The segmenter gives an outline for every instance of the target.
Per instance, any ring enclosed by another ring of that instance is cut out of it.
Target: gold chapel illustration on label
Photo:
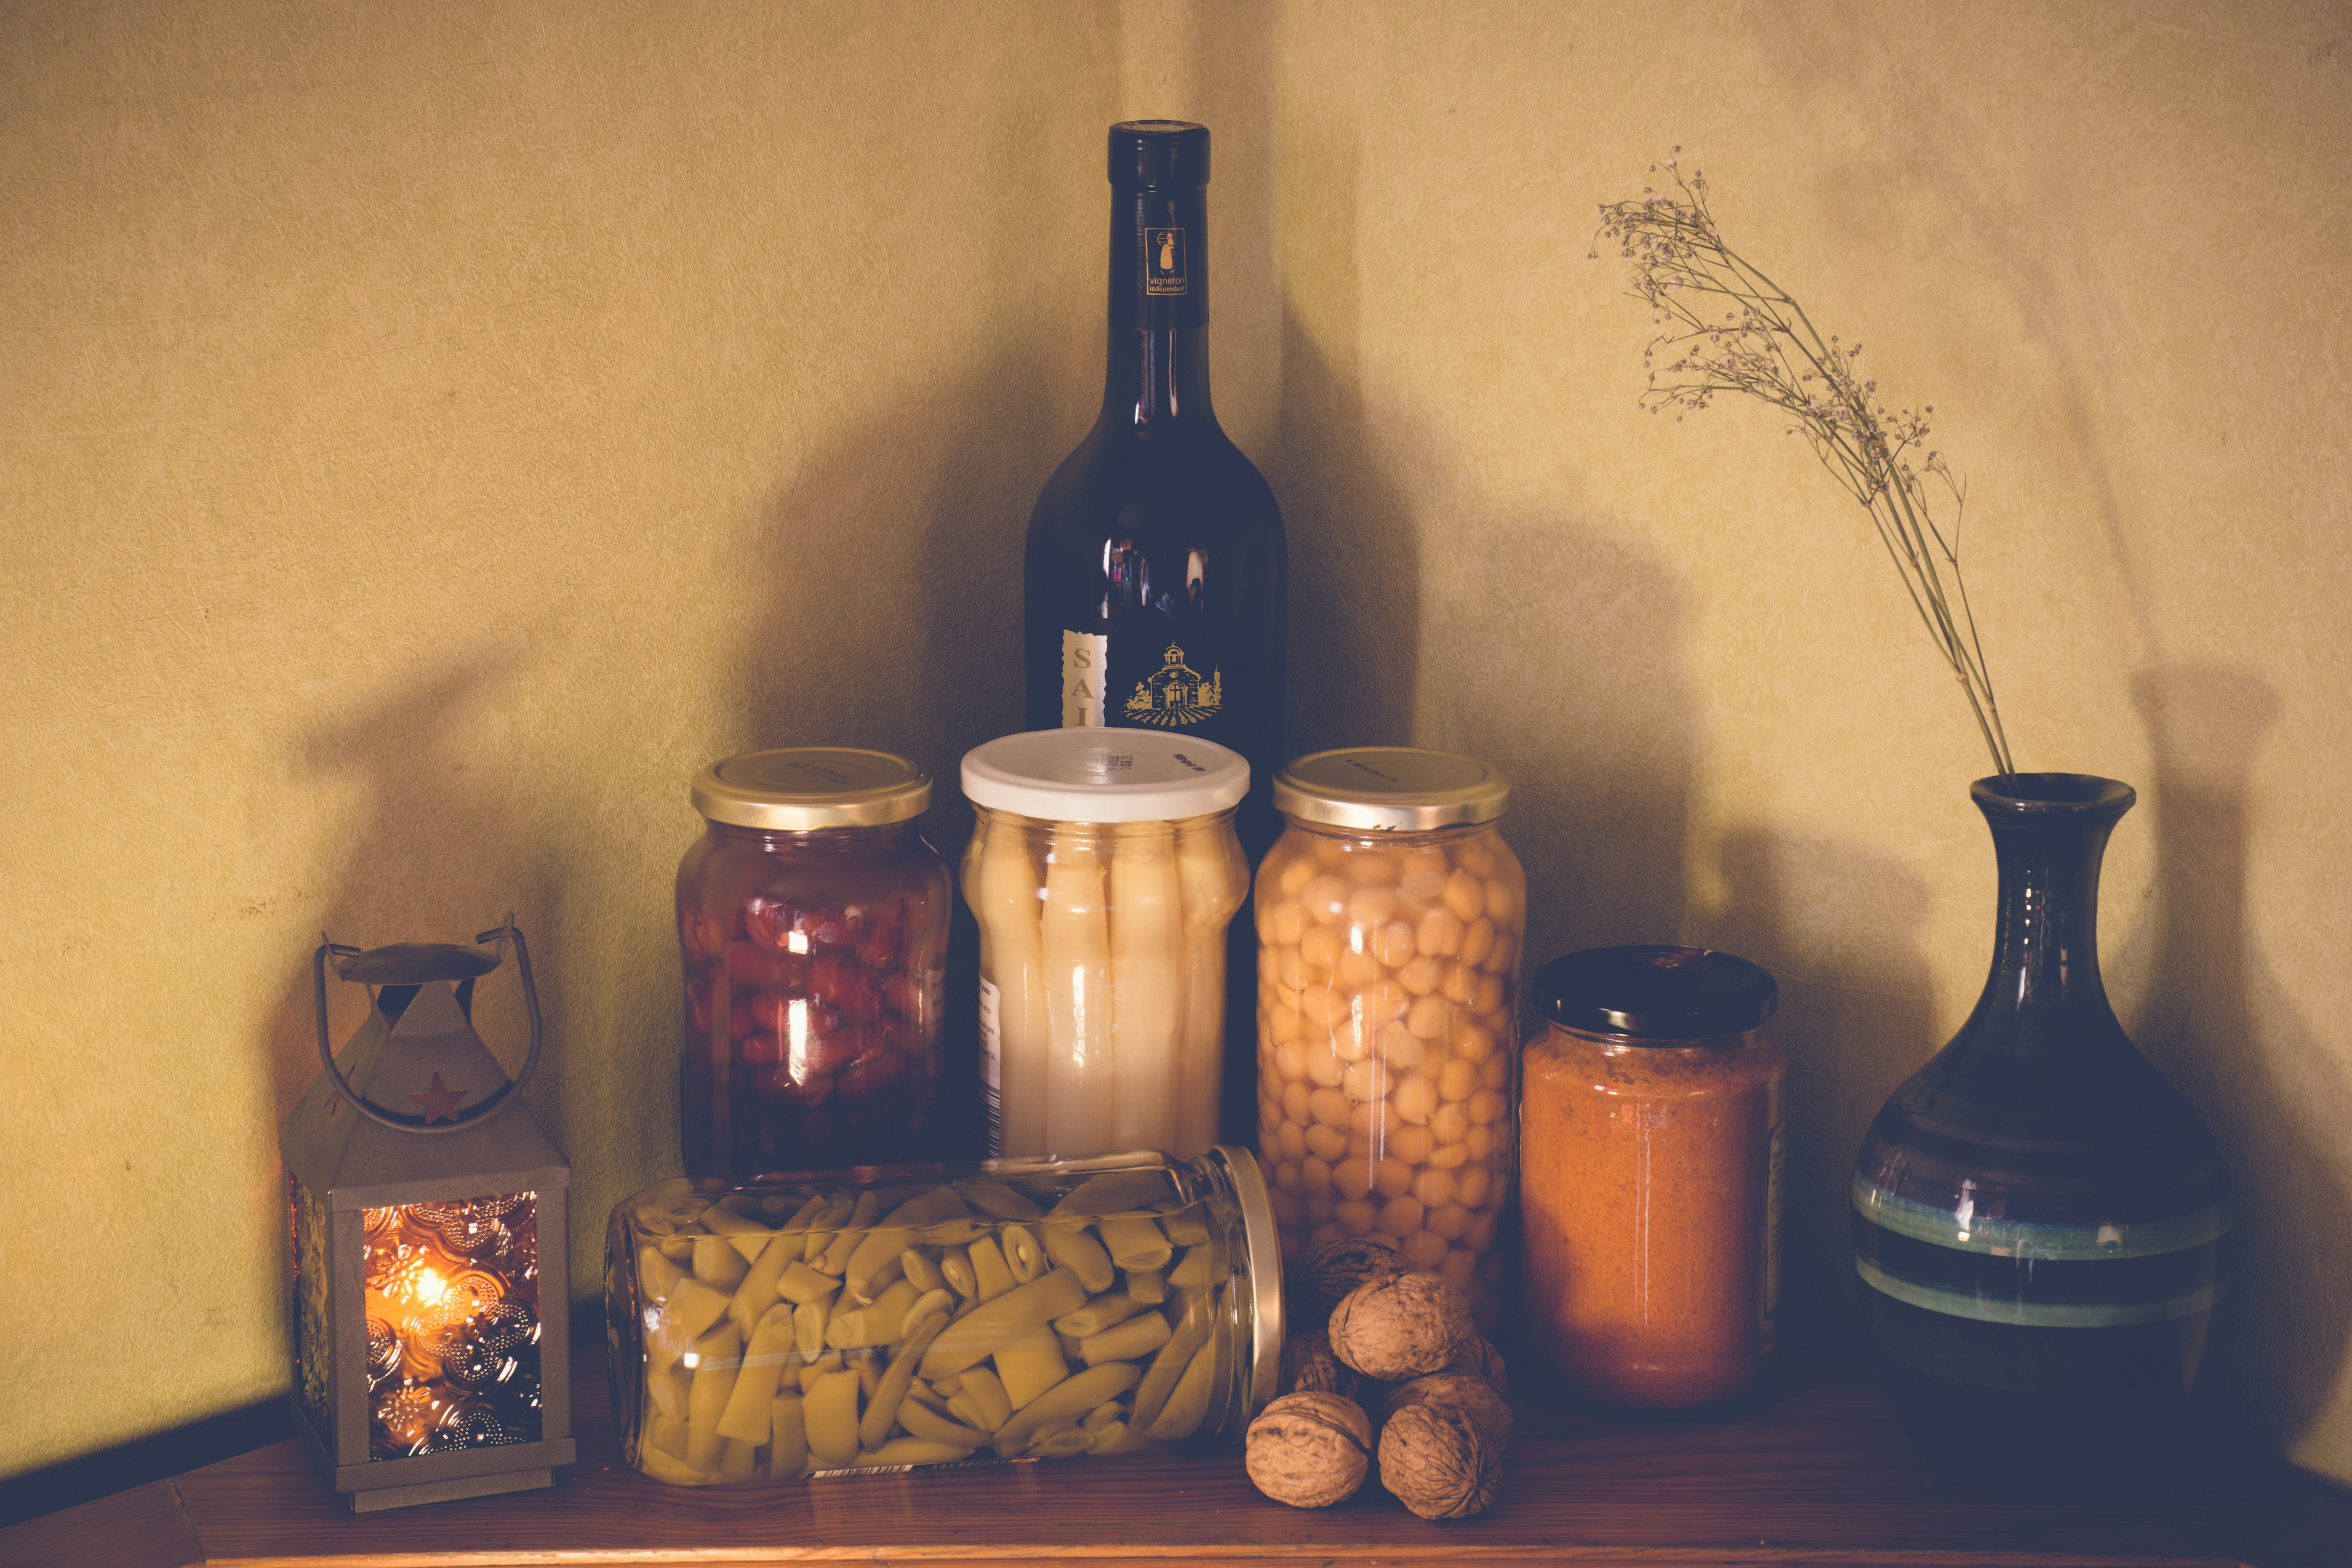
[[[1184,663],[1181,647],[1171,643],[1165,651],[1166,664],[1158,671],[1140,681],[1125,703],[1125,712],[1132,721],[1161,727],[1179,727],[1201,721],[1216,714],[1222,707],[1222,673],[1220,668],[1205,679]]]
[[[1181,227],[1160,228],[1148,227],[1144,230],[1146,245],[1145,289],[1146,296],[1182,296],[1188,293],[1184,251],[1185,232]]]

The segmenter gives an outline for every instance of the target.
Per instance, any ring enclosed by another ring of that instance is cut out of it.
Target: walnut
[[[1418,1272],[1366,1280],[1349,1293],[1332,1311],[1328,1331],[1332,1349],[1343,1362],[1366,1376],[1383,1381],[1401,1381],[1444,1368],[1474,1331],[1468,1304],[1459,1293],[1434,1273]]]
[[[1385,1423],[1378,1447],[1381,1484],[1416,1514],[1426,1519],[1461,1518],[1482,1511],[1493,1502],[1499,1477],[1499,1449],[1486,1439],[1474,1417],[1440,1399],[1402,1405]]]
[[[1484,1377],[1498,1394],[1507,1393],[1507,1367],[1503,1357],[1494,1345],[1474,1330],[1443,1371]]]
[[[1247,1428],[1245,1463],[1250,1479],[1266,1497],[1300,1508],[1325,1507],[1345,1500],[1360,1488],[1369,1469],[1374,1435],[1368,1415],[1353,1400],[1327,1391],[1286,1394],[1271,1402]]]
[[[1301,1321],[1321,1324],[1339,1300],[1368,1279],[1398,1276],[1410,1271],[1412,1266],[1400,1252],[1373,1238],[1337,1239],[1313,1250],[1303,1262],[1287,1273]]]
[[[1283,1394],[1325,1392],[1361,1402],[1360,1376],[1333,1354],[1327,1333],[1318,1329],[1287,1334],[1282,1353],[1279,1391]]]
[[[1386,1396],[1381,1414],[1384,1422],[1408,1405],[1434,1402],[1452,1405],[1470,1416],[1492,1448],[1499,1455],[1508,1441],[1513,1420],[1512,1411],[1491,1383],[1478,1376],[1444,1371],[1417,1378],[1391,1388]]]

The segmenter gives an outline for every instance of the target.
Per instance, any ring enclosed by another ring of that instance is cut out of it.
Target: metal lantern
[[[523,935],[511,922],[475,939],[499,947],[412,943],[364,951],[326,942],[313,955],[319,1049],[324,1071],[278,1130],[291,1209],[294,1415],[355,1512],[548,1486],[553,1468],[574,1461],[569,1411],[567,1163],[519,1099],[542,1048],[541,1022]],[[530,1055],[510,1082],[469,1023],[475,981],[497,969],[510,941],[530,1022]],[[339,979],[376,988],[368,1017],[337,1058],[328,1044],[327,977],[331,960]]]

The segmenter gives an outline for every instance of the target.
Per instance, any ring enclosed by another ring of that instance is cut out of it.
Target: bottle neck
[[[2006,821],[1990,816],[1999,868],[2000,889],[1995,952],[1982,1003],[1990,1008],[2014,1009],[2106,1005],[2098,961],[2097,910],[2101,864],[2116,813],[2026,822]]]
[[[1216,425],[1210,395],[1206,258],[1205,185],[1176,189],[1114,189],[1109,248],[1108,339],[1102,419],[1144,435]]]

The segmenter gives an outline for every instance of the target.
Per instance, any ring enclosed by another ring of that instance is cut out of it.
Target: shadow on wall
[[[1326,143],[1306,154],[1318,174],[1302,185],[1286,222],[1319,238],[1314,251],[1314,328],[1298,302],[1301,285],[1286,282],[1282,322],[1282,395],[1275,442],[1261,464],[1284,508],[1289,560],[1290,635],[1286,729],[1292,755],[1339,746],[1409,743],[1416,734],[1416,687],[1421,677],[1422,565],[1413,507],[1391,467],[1426,457],[1406,430],[1374,429],[1365,406],[1359,328],[1360,288],[1356,259],[1359,155],[1352,145]]]
[[[1022,728],[1022,561],[1029,501],[1049,471],[1064,433],[1041,400],[1004,398],[1006,388],[1035,385],[1054,369],[1038,355],[1007,353],[923,390],[817,458],[764,509],[751,563],[770,585],[738,668],[745,749],[845,743],[897,752],[919,761],[935,783],[922,833],[955,869],[972,822],[959,785],[961,758],[971,746]],[[978,1157],[977,930],[959,892],[952,901],[944,1037],[941,1129],[965,1131],[941,1158]],[[658,1097],[676,1114],[675,1067],[666,1065]]]
[[[1733,831],[1722,841],[1719,869],[1727,901],[1719,914],[1700,923],[1705,944],[1739,954],[1771,970],[1780,984],[1780,1007],[1770,1029],[1790,1060],[1786,1089],[1787,1162],[1784,1177],[1782,1336],[1785,1343],[1819,1348],[1853,1344],[1864,1327],[1853,1280],[1849,1217],[1853,1163],[1872,1119],[1894,1089],[1945,1043],[1936,1026],[1932,973],[1920,942],[1933,902],[1927,884],[1897,860],[1833,840],[1750,827]]]
[[[2150,979],[2131,1033],[2146,1053],[2208,1118],[2222,1144],[2240,1190],[2231,1299],[2219,1317],[2213,1366],[2221,1394],[2259,1423],[2266,1435],[2294,1454],[2334,1390],[2352,1332],[2352,1196],[2334,1163],[2352,1118],[2352,1089],[2272,973],[2249,927],[2246,896],[2249,773],[2264,735],[2280,715],[2278,697],[2258,678],[2231,667],[2179,662],[2146,667],[2133,676],[2133,697],[2150,732],[2156,772],[2147,797],[2155,815],[2157,918],[2142,926],[2134,969]],[[2341,1454],[2309,1458],[2341,1474]]]
[[[521,658],[509,647],[482,650],[314,731],[305,741],[297,766],[317,786],[360,783],[364,795],[351,815],[360,826],[338,860],[322,928],[335,942],[365,948],[402,942],[465,942],[501,922],[510,910],[538,953],[563,946],[562,888],[533,818],[507,777],[483,769],[479,743],[461,737],[476,709],[518,675]],[[280,1120],[320,1073],[309,949],[271,1015],[268,1046],[276,1102],[271,1121]],[[510,961],[478,989],[475,1022],[487,1043],[510,1069],[519,1065],[529,1029]],[[543,1058],[526,1095],[530,1109],[562,1146],[563,1052],[551,1050]],[[330,972],[330,1038],[338,1050],[366,1014],[367,991],[335,980]],[[560,966],[541,963],[533,972],[552,1038],[562,1006]]]

